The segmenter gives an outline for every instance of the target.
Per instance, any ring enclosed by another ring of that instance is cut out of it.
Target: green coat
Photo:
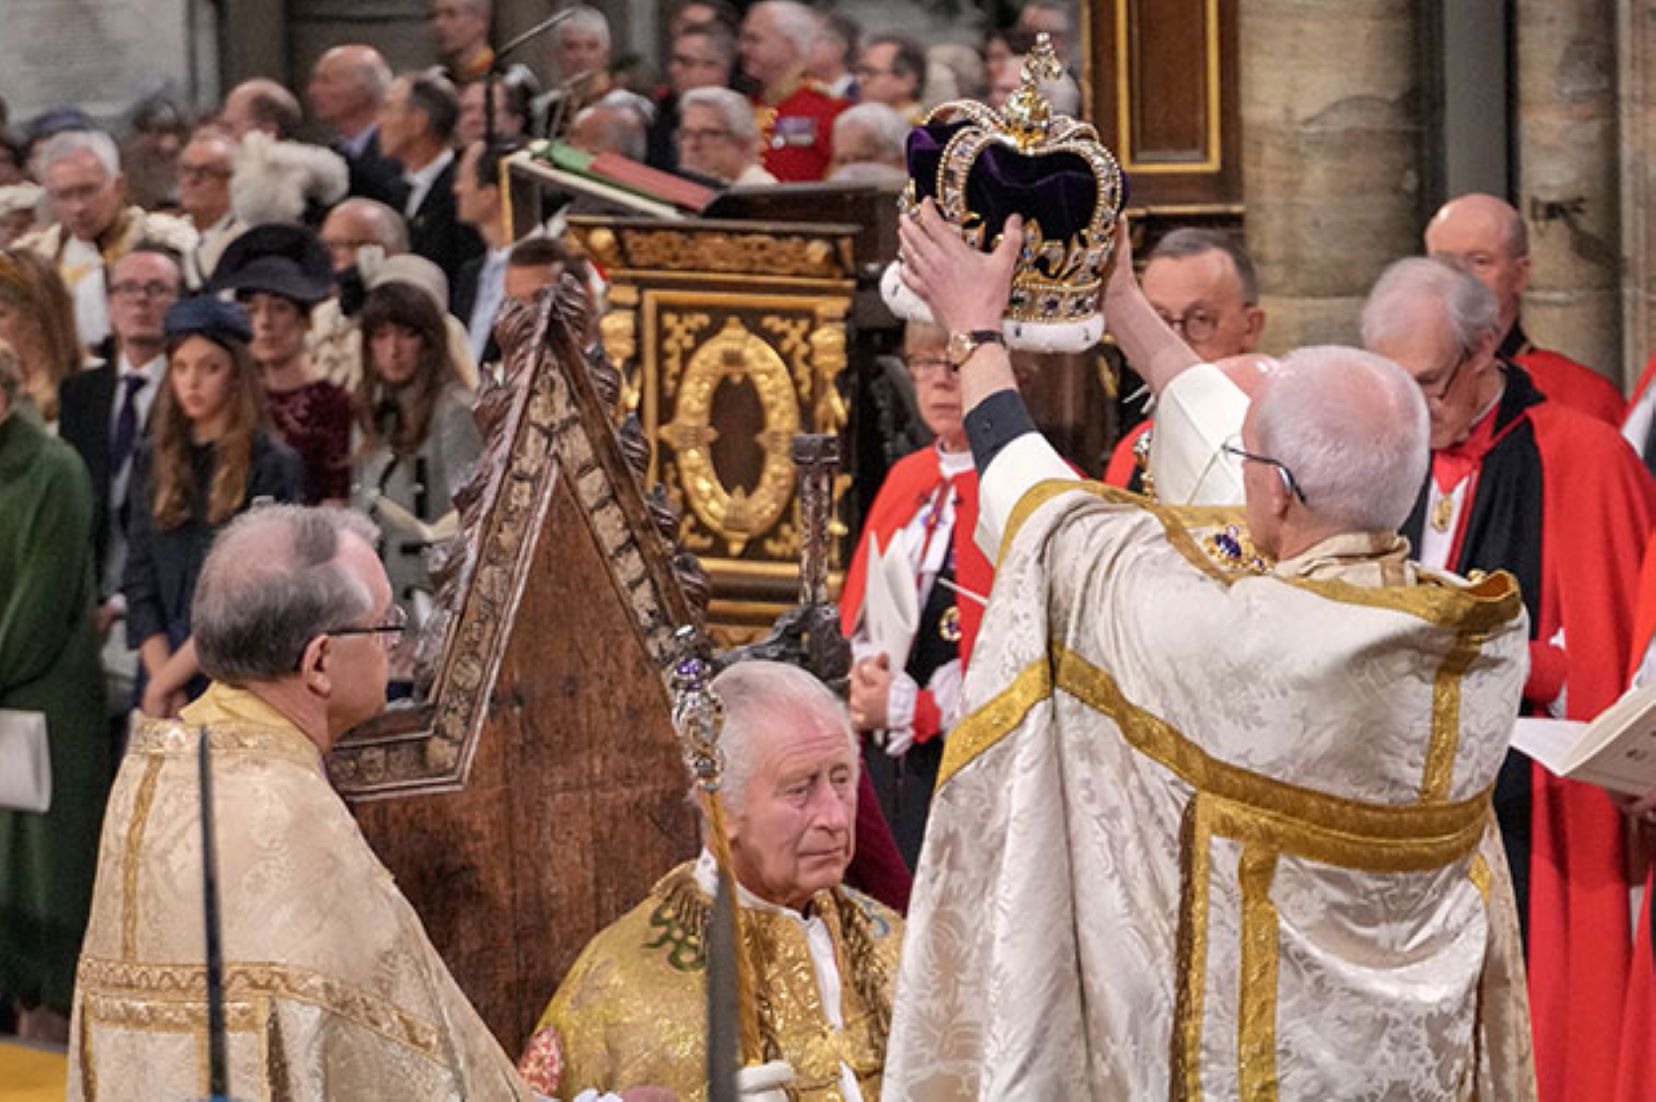
[[[65,1013],[70,1009],[77,958],[90,906],[102,817],[111,775],[109,732],[103,706],[103,686],[94,621],[93,502],[89,475],[75,451],[20,413],[0,421],[0,708],[41,711],[47,715],[53,782],[52,808],[44,815],[0,809],[0,991]]]

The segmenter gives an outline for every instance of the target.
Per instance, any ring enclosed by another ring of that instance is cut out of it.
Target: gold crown
[[[899,203],[907,214],[927,196],[934,197],[943,216],[976,248],[993,248],[1000,238],[984,242],[989,227],[983,214],[968,205],[968,186],[976,180],[981,188],[996,189],[995,176],[982,168],[992,161],[1002,170],[1054,158],[1085,165],[1095,186],[1091,210],[1080,224],[1056,225],[1065,209],[1075,209],[1077,172],[1029,173],[1034,180],[1013,211],[1024,217],[1024,240],[1005,317],[1016,321],[1043,323],[1084,321],[1095,313],[1104,271],[1113,252],[1115,227],[1125,199],[1125,182],[1118,163],[1091,125],[1054,111],[1039,85],[1065,76],[1047,35],[1043,32],[1022,65],[1021,83],[998,112],[975,100],[950,101],[932,109],[922,124],[931,142],[916,134],[910,141],[910,180]],[[925,151],[937,141],[945,142],[934,169]]]

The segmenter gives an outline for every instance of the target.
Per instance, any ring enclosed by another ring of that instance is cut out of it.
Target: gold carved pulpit
[[[648,480],[660,482],[683,516],[682,541],[700,559],[712,581],[708,631],[722,647],[745,643],[762,634],[798,598],[800,539],[798,489],[791,448],[796,432],[839,434],[848,421],[841,376],[847,365],[847,319],[856,289],[855,226],[741,221],[661,221],[571,218],[570,229],[610,281],[608,309],[600,324],[605,352],[623,374],[622,413],[636,413],[655,452]]]

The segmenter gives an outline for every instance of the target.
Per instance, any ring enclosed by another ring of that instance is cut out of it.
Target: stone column
[[[1626,0],[1620,7],[1618,67],[1621,109],[1620,115],[1622,248],[1626,259],[1622,282],[1623,350],[1618,365],[1623,372],[1618,381],[1631,386],[1647,358],[1656,350],[1656,0]]]
[[[1372,282],[1390,261],[1419,251],[1423,82],[1418,48],[1419,18],[1415,0],[1249,0],[1239,6],[1239,56],[1246,238],[1258,265],[1267,316],[1263,347],[1276,353],[1309,343],[1356,343],[1361,305]]]
[[[1519,205],[1529,222],[1532,278],[1523,306],[1525,329],[1537,345],[1557,349],[1621,382],[1625,370],[1621,336],[1620,191],[1617,111],[1617,0],[1518,0],[1516,25],[1519,153]]]

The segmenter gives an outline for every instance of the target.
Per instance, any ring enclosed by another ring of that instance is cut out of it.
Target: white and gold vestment
[[[415,913],[373,853],[325,775],[318,748],[276,710],[251,693],[216,684],[176,722],[146,722],[135,731],[106,812],[91,919],[79,964],[71,1033],[69,1099],[182,1099],[206,1096],[207,1045],[197,731],[206,725],[212,751],[230,1094],[239,1099],[516,1099],[529,1097],[511,1064],[460,990],[427,938]]]
[[[1019,493],[966,690],[969,716],[951,736],[909,918],[887,1065],[888,1096],[907,1099],[1382,1098],[1530,1097],[1533,1092],[1522,962],[1505,865],[1488,802],[1524,682],[1525,617],[1514,582],[1503,573],[1474,584],[1414,568],[1396,536],[1339,536],[1274,567],[1251,553],[1239,510],[1155,508],[1128,494],[1068,480]],[[1024,435],[994,462],[985,479],[985,518],[996,517],[996,467],[1045,445]]]

